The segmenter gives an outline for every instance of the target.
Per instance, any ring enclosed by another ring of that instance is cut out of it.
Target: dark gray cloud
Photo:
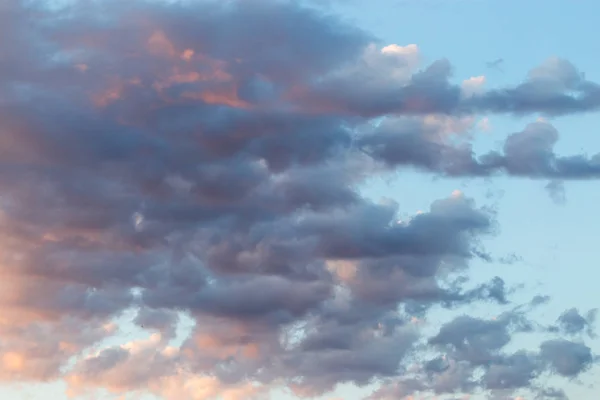
[[[549,327],[551,332],[559,332],[570,336],[585,333],[592,337],[595,337],[595,325],[597,313],[597,309],[589,310],[585,315],[581,315],[578,309],[572,308],[563,312],[557,320],[556,326]]]
[[[166,309],[162,309],[140,308],[133,322],[143,329],[159,331],[163,337],[168,339],[173,338],[176,334],[175,330],[180,316],[172,310]]]
[[[438,333],[429,340],[430,344],[446,348],[453,353],[456,359],[468,361],[476,365],[483,365],[491,362],[499,351],[511,341],[511,333],[515,331],[530,330],[528,321],[523,320],[520,315],[506,314],[499,318],[488,321],[467,316],[458,317],[442,327]]]
[[[541,343],[540,352],[541,359],[549,364],[551,368],[561,375],[568,377],[575,377],[583,371],[590,367],[593,361],[593,356],[590,348],[583,344],[562,339],[557,339]]]
[[[564,400],[568,399],[568,398],[565,393],[562,389],[550,388],[544,388],[543,390],[542,388],[536,398],[541,399],[553,399]]]
[[[559,134],[548,123],[536,122],[507,138],[502,150],[476,156],[469,140],[454,140],[452,134],[465,131],[471,113],[562,114],[596,110],[599,90],[565,60],[550,59],[516,86],[467,94],[452,80],[452,65],[441,59],[418,71],[416,46],[381,46],[375,38],[335,17],[290,1],[203,1],[187,3],[132,1],[78,2],[53,11],[47,2],[10,0],[0,4],[0,288],[0,379],[10,381],[66,379],[73,390],[104,388],[118,393],[148,390],[165,399],[257,398],[281,383],[303,397],[322,394],[345,382],[360,385],[386,381],[373,398],[397,398],[419,392],[445,394],[484,390],[513,390],[538,385],[536,377],[546,372],[574,378],[591,366],[594,354],[583,344],[558,340],[543,342],[540,352],[505,351],[515,333],[528,334],[538,327],[519,311],[507,311],[492,321],[463,315],[442,326],[433,337],[425,337],[421,325],[431,309],[453,310],[476,303],[496,303],[503,311],[511,302],[511,289],[500,276],[466,287],[474,258],[492,264],[481,240],[497,231],[494,214],[459,192],[433,202],[427,210],[400,222],[399,204],[391,200],[375,202],[362,195],[360,187],[387,167],[409,167],[447,176],[491,176],[495,174],[559,180],[598,178],[598,157],[560,156],[553,152]],[[135,311],[132,323],[153,336],[113,346],[117,320]],[[574,334],[590,329],[593,318],[570,310],[560,318],[555,332]],[[184,313],[194,322],[181,346],[173,344]],[[560,399],[560,392],[538,387],[537,392]]]
[[[389,166],[398,167],[409,167],[453,177],[460,176],[481,177],[503,173],[512,176],[533,178],[550,179],[554,182],[570,179],[597,179],[600,173],[600,154],[589,157],[581,155],[561,156],[555,154],[553,148],[558,139],[558,132],[551,124],[541,121],[529,124],[523,131],[510,134],[505,140],[501,151],[492,151],[479,156],[475,155],[469,142],[455,144],[446,139],[435,126],[431,127],[421,120],[393,120],[362,136],[357,142],[367,154]],[[549,186],[554,197],[561,195],[556,191],[561,188],[555,183]]]
[[[524,351],[510,352],[506,349],[514,333],[531,331],[536,328],[521,312],[512,311],[490,320],[464,316],[458,317],[442,326],[437,334],[429,339],[428,344],[441,348],[443,355],[426,361],[418,368],[414,368],[403,376],[389,381],[373,393],[370,398],[381,400],[404,398],[417,393],[453,394],[470,393],[475,387],[483,390],[493,398],[514,398],[515,393],[525,390],[537,399],[568,399],[564,391],[538,384],[538,378],[551,372],[570,378],[577,377],[588,369],[594,361],[590,348],[583,344],[560,339],[554,339],[543,342],[537,351]]]
[[[484,375],[483,380],[485,387],[492,390],[501,389],[516,389],[530,386],[531,382],[539,373],[539,366],[535,357],[529,354],[523,352],[506,356],[489,365]]]
[[[532,70],[523,82],[517,85],[500,89],[493,89],[467,97],[462,96],[460,86],[451,82],[452,66],[447,59],[438,60],[422,70],[413,71],[402,81],[389,81],[387,86],[379,85],[370,85],[366,82],[355,81],[356,75],[346,76],[332,75],[330,79],[319,80],[317,84],[301,98],[303,102],[317,104],[322,107],[344,113],[374,117],[389,114],[398,115],[435,113],[450,114],[483,113],[494,113],[522,115],[532,113],[541,113],[552,116],[597,111],[600,104],[600,87],[597,83],[588,81],[569,61],[557,58],[549,58],[540,66]]]

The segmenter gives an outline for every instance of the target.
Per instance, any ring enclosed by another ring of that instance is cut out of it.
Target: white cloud
[[[471,77],[463,81],[461,86],[464,97],[470,97],[481,92],[486,81],[485,76],[481,75],[483,76],[479,76]]]

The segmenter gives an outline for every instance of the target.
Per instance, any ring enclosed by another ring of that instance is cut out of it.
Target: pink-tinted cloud
[[[500,277],[471,287],[464,285],[474,258],[490,262],[480,239],[495,232],[495,215],[458,191],[431,204],[430,208],[399,224],[399,204],[372,202],[359,191],[361,185],[391,169],[412,168],[440,176],[491,177],[496,174],[557,180],[599,178],[599,157],[559,156],[553,151],[559,134],[548,122],[539,121],[508,137],[502,150],[476,156],[471,139],[480,114],[572,114],[598,109],[598,85],[584,79],[569,62],[552,58],[513,87],[494,89],[479,88],[482,78],[468,81],[469,96],[453,81],[451,62],[442,59],[423,67],[417,45],[380,44],[373,36],[338,19],[290,1],[206,1],[178,4],[143,1],[79,2],[55,12],[41,2],[10,0],[0,4],[0,248],[0,379],[7,381],[66,381],[72,395],[104,389],[120,395],[147,391],[165,399],[234,400],[265,398],[272,389],[286,387],[302,397],[332,392],[339,384],[383,384],[373,398],[495,390],[535,389],[541,373],[575,377],[585,372],[595,358],[584,344],[561,340],[544,341],[536,351],[511,353],[505,347],[513,333],[528,333],[528,316],[511,309],[495,322],[457,317],[429,338],[421,323],[431,308],[453,309],[479,302],[494,302],[506,308],[510,291]],[[551,332],[581,333],[589,324],[570,311]],[[133,323],[150,339],[129,338],[115,326],[134,309]],[[178,335],[183,314],[194,322],[189,335]]]

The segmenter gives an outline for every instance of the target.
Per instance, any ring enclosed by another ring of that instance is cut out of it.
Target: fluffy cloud
[[[451,63],[442,59],[422,68],[417,45],[382,45],[374,37],[331,16],[285,1],[204,1],[189,3],[134,1],[76,2],[65,9],[48,9],[46,2],[7,0],[0,5],[0,267],[0,379],[8,381],[67,381],[72,395],[103,388],[118,394],[146,390],[167,399],[263,399],[272,388],[287,387],[301,397],[326,393],[343,383],[362,385],[384,382],[371,398],[401,398],[418,392],[449,393],[530,388],[548,397],[560,398],[561,392],[535,385],[542,372],[574,378],[588,369],[595,357],[584,343],[548,338],[537,351],[512,353],[505,349],[514,333],[530,333],[537,328],[523,313],[511,310],[491,321],[464,316],[445,324],[431,337],[414,321],[433,308],[454,309],[478,302],[495,302],[506,308],[509,292],[500,276],[471,288],[464,284],[473,258],[488,260],[480,240],[495,231],[494,214],[459,192],[433,202],[428,210],[400,223],[395,201],[373,202],[360,193],[362,183],[391,168],[409,167],[438,175],[465,176],[505,175],[556,180],[598,178],[600,158],[555,155],[556,129],[541,121],[507,137],[502,150],[475,156],[470,139],[477,113],[564,114],[596,110],[600,104],[600,86],[586,80],[568,61],[552,59],[530,72],[523,83],[507,88],[483,89],[481,76],[458,85],[451,81]],[[153,336],[118,345],[114,321],[135,308],[134,324]],[[551,331],[576,335],[589,328],[593,319],[568,310]],[[174,345],[183,313],[194,321],[190,334]]]
[[[384,123],[364,134],[358,140],[359,145],[369,155],[390,167],[410,167],[449,176],[461,176],[480,177],[503,173],[512,176],[558,180],[571,179],[597,179],[600,173],[600,153],[590,157],[583,155],[562,156],[555,154],[553,149],[558,139],[558,132],[549,122],[539,121],[528,124],[522,131],[511,134],[505,140],[501,151],[492,151],[478,156],[474,154],[471,143],[467,141],[457,142],[419,118],[404,118]],[[550,186],[551,193],[557,192],[556,183]]]

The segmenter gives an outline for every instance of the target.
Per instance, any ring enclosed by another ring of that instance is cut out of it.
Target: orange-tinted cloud
[[[590,348],[574,342],[551,342],[532,352],[511,354],[506,347],[514,330],[536,325],[507,302],[511,290],[500,277],[470,287],[463,285],[477,259],[492,260],[481,248],[482,239],[495,231],[495,214],[461,193],[451,193],[399,224],[402,200],[374,202],[360,190],[365,184],[403,168],[414,168],[434,176],[489,177],[499,173],[527,178],[599,178],[598,157],[561,157],[553,151],[559,134],[548,122],[540,121],[508,137],[502,150],[476,155],[469,135],[478,113],[571,113],[594,110],[600,105],[597,86],[583,79],[569,63],[553,58],[518,85],[498,90],[482,90],[480,78],[467,82],[469,97],[452,78],[452,64],[442,59],[422,68],[417,45],[375,45],[373,36],[341,20],[291,1],[208,1],[184,3],[111,0],[70,4],[58,14],[37,2],[7,1],[0,6],[0,335],[0,379],[6,381],[67,381],[73,394],[106,389],[120,395],[149,392],[165,399],[238,400],[264,397],[271,388],[287,387],[304,396],[318,396],[346,383],[361,385],[385,381],[392,398],[424,392],[453,393],[459,390],[483,390],[521,376],[552,373],[573,377],[587,370],[593,358]],[[424,326],[429,309],[451,310],[491,301],[509,309],[510,318],[494,320],[458,319],[440,327],[434,341]],[[571,312],[568,324],[587,328],[593,318]],[[532,387],[531,380],[512,380],[513,387]]]

